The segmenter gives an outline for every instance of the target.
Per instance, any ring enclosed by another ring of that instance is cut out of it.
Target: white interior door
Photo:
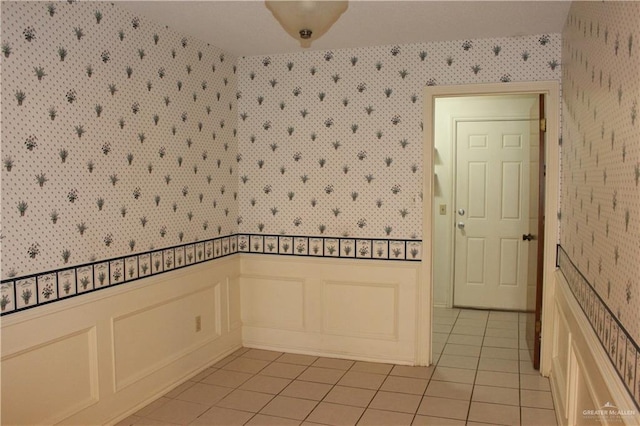
[[[457,121],[456,126],[456,153],[455,218],[456,230],[454,256],[454,305],[459,306],[515,310],[526,310],[528,241],[523,240],[523,235],[529,234],[530,120],[488,120],[484,121]]]

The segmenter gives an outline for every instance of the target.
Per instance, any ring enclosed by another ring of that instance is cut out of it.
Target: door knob
[[[530,233],[528,234],[523,234],[522,237],[523,241],[531,241],[535,239],[535,236]]]
[[[463,222],[458,222],[457,227],[460,229],[464,229],[465,227],[465,223]]]
[[[462,208],[461,207],[458,211],[458,213],[461,217],[462,216],[465,214],[465,210]]]

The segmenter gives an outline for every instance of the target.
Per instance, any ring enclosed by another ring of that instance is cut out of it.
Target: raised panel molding
[[[568,388],[567,379],[569,372],[569,349],[571,346],[571,335],[568,328],[567,321],[560,306],[557,302],[554,306],[553,346],[552,350],[553,378],[550,383],[554,386],[553,393],[558,409],[558,415],[565,415],[568,411],[568,400],[567,402]]]
[[[242,331],[240,327],[228,332],[226,305],[239,307],[239,291],[228,293],[226,283],[237,282],[240,269],[237,257],[227,257],[213,262],[205,262],[105,290],[5,316],[1,320],[2,404],[2,424],[114,424],[137,411],[240,347],[242,340]],[[196,315],[201,315],[202,332],[195,332]]]
[[[98,366],[96,342],[96,331],[93,326],[20,351],[2,358],[2,402],[2,424],[54,424],[75,413],[96,403],[99,399],[98,388]]]
[[[242,326],[241,316],[240,291],[240,284],[239,279],[234,277],[227,280],[226,285],[227,289],[226,294],[227,329],[228,332],[238,329]]]
[[[270,257],[241,254],[242,330],[243,345],[250,347],[314,355],[403,364],[416,364],[416,315],[418,298],[419,265],[413,262],[361,261],[357,260],[274,256]]]
[[[330,334],[388,340],[398,340],[398,284],[350,282],[346,281],[324,281],[322,292],[323,332]]]
[[[219,282],[214,285],[215,307],[214,316],[214,320],[215,338],[219,338],[223,332],[222,330],[223,326],[222,295],[223,285]],[[228,283],[228,278],[223,281],[225,282],[224,286],[227,287]],[[225,303],[226,306],[226,300]]]
[[[305,296],[304,279],[288,278],[273,274],[260,276],[254,275],[241,276],[240,285],[242,319],[243,323],[250,326],[302,331],[305,327],[304,316]]]
[[[608,360],[607,355],[570,290],[567,281],[559,271],[554,274],[556,280],[554,308],[554,333],[552,353],[552,368],[550,378],[557,418],[560,425],[589,424],[616,424],[635,425],[640,424],[640,415],[613,367]],[[606,410],[606,404],[612,404],[618,409],[631,413],[618,416],[612,415],[593,417],[587,411]]]
[[[219,309],[220,305],[220,282],[211,286],[189,293],[177,298],[173,298],[124,314],[112,318],[113,360],[113,371],[115,391],[117,392],[141,380],[166,366],[172,362],[219,338],[221,333]],[[196,333],[195,318],[198,314],[201,318],[202,330]]]

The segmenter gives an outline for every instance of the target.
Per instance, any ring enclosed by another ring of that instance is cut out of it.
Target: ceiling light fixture
[[[301,47],[305,48],[309,48],[312,42],[324,35],[330,28],[348,8],[348,1],[335,1],[331,0],[323,1],[301,0],[303,1],[287,0],[265,0],[266,6],[271,12],[287,33],[300,42]]]

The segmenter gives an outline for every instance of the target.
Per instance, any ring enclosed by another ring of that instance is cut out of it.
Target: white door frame
[[[421,365],[431,365],[432,327],[433,277],[432,273],[433,233],[434,145],[434,130],[433,121],[436,97],[445,97],[520,94],[536,94],[541,93],[546,95],[546,118],[547,122],[546,141],[545,242],[544,255],[541,360],[540,372],[547,377],[551,369],[553,314],[552,304],[554,289],[553,273],[556,268],[556,247],[558,240],[558,221],[557,216],[559,200],[559,169],[560,94],[559,81],[546,81],[544,82],[529,82],[478,84],[453,86],[427,86],[424,90],[424,102],[423,185],[423,243],[421,277],[419,281],[417,307],[416,364]]]

